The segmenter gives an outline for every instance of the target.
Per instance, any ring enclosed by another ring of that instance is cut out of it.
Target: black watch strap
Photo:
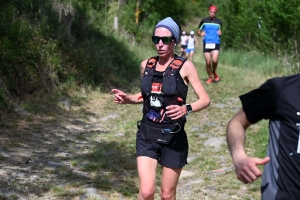
[[[185,105],[188,112],[189,113],[191,113],[193,110],[191,105],[189,104],[187,104]]]

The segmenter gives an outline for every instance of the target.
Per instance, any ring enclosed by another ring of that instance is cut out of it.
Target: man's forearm
[[[251,124],[247,119],[246,115],[243,109],[240,109],[236,115],[230,120],[227,126],[226,133],[226,138],[228,147],[234,162],[235,162],[238,157],[247,155],[245,153],[246,132],[246,130]]]
[[[236,160],[236,157],[238,157],[245,154],[245,147],[246,135],[244,127],[238,121],[233,119],[228,124],[226,132],[226,136],[227,144],[233,160]]]

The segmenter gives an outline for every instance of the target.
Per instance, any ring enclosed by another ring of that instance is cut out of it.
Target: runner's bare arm
[[[195,35],[194,39],[195,37],[195,45],[197,48],[198,45],[198,41]]]
[[[116,89],[112,89],[111,92],[114,92],[114,102],[120,104],[139,104],[144,102],[142,96],[141,92],[139,92],[135,94],[129,95],[131,94],[127,94],[120,90]],[[140,71],[141,75],[143,74],[147,61],[148,60],[144,60],[141,64],[140,67]]]
[[[197,31],[198,36],[202,37],[201,36],[201,30],[199,28]]]
[[[141,92],[135,94],[129,95],[131,94],[127,94],[120,90],[117,89],[113,89],[110,91],[114,93],[114,102],[120,104],[138,104],[143,103],[143,99],[141,93]]]
[[[199,31],[197,32],[200,37],[206,36],[205,35],[205,31],[201,30],[197,30]]]
[[[270,157],[262,158],[264,159],[248,156],[247,157],[245,150],[246,134],[246,130],[251,124],[247,119],[244,110],[240,109],[236,115],[230,120],[227,126],[226,133],[226,138],[228,147],[231,154],[232,158],[235,168],[236,175],[239,180],[245,183],[251,183],[259,178],[263,174],[257,166],[258,165],[264,165],[270,161]]]
[[[233,158],[233,160],[237,160],[240,156],[242,157],[246,156],[245,149],[246,133],[246,129],[251,125],[249,121],[247,119],[245,113],[241,108],[237,113],[228,123],[226,133],[226,137],[229,150]]]
[[[209,106],[210,102],[210,100],[209,96],[205,90],[199,78],[198,73],[195,66],[194,65],[191,61],[186,61],[183,66],[181,70],[181,74],[184,79],[187,80],[188,84],[189,82],[193,88],[194,91],[198,98],[198,100],[194,102],[186,102],[188,103],[192,106],[193,112],[196,112],[201,110],[204,109]]]

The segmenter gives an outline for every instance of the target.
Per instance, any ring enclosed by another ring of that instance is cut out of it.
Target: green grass
[[[255,70],[266,75],[271,76],[279,74],[286,74],[288,73],[287,69],[283,67],[283,64],[281,60],[277,59],[274,58],[268,55],[255,51],[248,52],[244,51],[238,52],[235,50],[230,50],[223,51],[221,48],[220,58],[220,62],[224,65],[226,65],[240,68],[240,70],[247,68],[248,69]]]

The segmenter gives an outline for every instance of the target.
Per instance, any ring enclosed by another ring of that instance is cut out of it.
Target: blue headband
[[[155,27],[154,32],[157,28],[162,27],[163,27],[169,30],[172,34],[175,39],[176,44],[177,43],[179,42],[180,32],[179,26],[177,24],[171,17],[168,17],[164,19],[159,22],[158,23]]]

